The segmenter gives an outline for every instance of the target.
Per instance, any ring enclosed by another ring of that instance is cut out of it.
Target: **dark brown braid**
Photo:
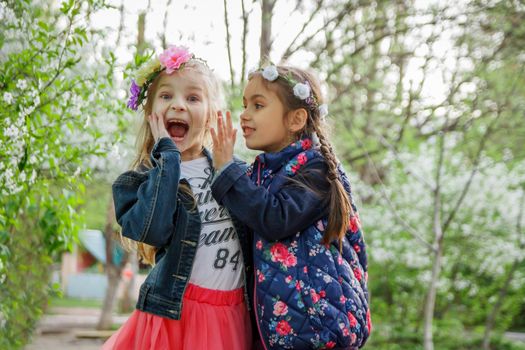
[[[328,179],[330,183],[329,204],[329,212],[328,223],[323,238],[323,243],[327,244],[337,239],[340,243],[343,238],[348,227],[348,219],[354,214],[347,194],[340,180],[338,179],[337,160],[330,144],[321,127],[319,119],[312,123],[321,145],[320,149],[328,165]]]
[[[354,213],[348,196],[339,178],[337,166],[337,160],[332,147],[321,125],[321,118],[318,107],[323,101],[320,87],[317,80],[314,76],[303,70],[291,67],[277,66],[279,77],[275,81],[271,82],[261,77],[263,84],[268,88],[275,92],[285,107],[285,112],[293,111],[300,108],[304,108],[308,114],[307,122],[303,130],[299,131],[296,136],[298,138],[305,134],[311,135],[315,132],[319,139],[321,152],[327,163],[328,167],[328,180],[330,184],[330,188],[327,194],[329,206],[328,223],[323,236],[323,243],[328,244],[336,239],[341,243],[349,224],[349,219]],[[307,81],[311,88],[316,101],[315,106],[310,105],[295,96],[293,92],[293,86],[290,85],[290,76],[294,81],[303,83]],[[260,71],[250,75],[250,79],[254,76],[260,75]]]

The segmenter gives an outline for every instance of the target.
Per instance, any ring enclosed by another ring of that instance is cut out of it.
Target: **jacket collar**
[[[301,152],[308,150],[312,148],[312,141],[309,137],[304,137],[281,150],[281,151],[273,153],[265,153],[259,154],[256,158],[254,163],[264,165],[264,168],[270,170],[274,172],[279,169],[284,165],[292,158]]]

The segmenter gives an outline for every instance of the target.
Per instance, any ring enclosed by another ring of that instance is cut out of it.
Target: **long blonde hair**
[[[151,131],[147,116],[151,114],[153,106],[153,102],[161,75],[167,73],[163,72],[151,83],[148,89],[143,110],[142,122],[136,140],[137,154],[131,165],[132,170],[142,171],[153,168],[150,158],[150,154],[155,143],[155,140]],[[214,123],[218,112],[224,107],[224,100],[221,85],[212,70],[202,61],[198,59],[192,59],[184,65],[184,70],[190,70],[202,75],[204,84],[205,96],[208,99],[210,123]],[[157,248],[150,245],[132,240],[123,236],[121,231],[120,236],[123,247],[128,250],[137,250],[141,262],[154,266]],[[178,188],[191,196],[192,193],[190,188],[181,184]],[[209,130],[206,130],[205,139],[205,143],[210,143],[210,139]]]

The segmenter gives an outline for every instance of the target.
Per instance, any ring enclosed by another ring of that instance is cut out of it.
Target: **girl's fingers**
[[[224,120],[222,112],[218,112],[217,125],[217,130],[213,130],[212,138],[215,146],[224,146],[229,143],[235,142],[237,129],[234,130],[231,116],[231,112],[227,110],[226,115],[226,121]]]
[[[218,135],[219,140],[222,141],[224,138],[224,125],[222,117],[222,112],[219,116],[217,121]]]
[[[169,136],[169,135],[164,124],[164,120],[163,116],[154,112],[153,113],[147,116],[149,125],[150,125],[151,132],[156,142],[160,138],[165,136]]]
[[[161,114],[154,113],[155,126],[156,130],[157,138],[165,137],[169,137],[169,134],[166,128],[163,115]]]
[[[233,130],[233,126],[232,122],[231,113],[232,112],[228,111],[226,113],[227,129],[230,136]]]
[[[222,114],[220,111],[218,114],[217,124],[217,128],[216,130],[212,128],[211,130],[213,130],[212,139],[214,136],[214,146],[219,147],[221,147],[224,142],[224,130],[223,123]]]

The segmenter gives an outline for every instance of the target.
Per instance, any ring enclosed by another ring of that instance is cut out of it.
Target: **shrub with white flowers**
[[[114,56],[105,57],[103,62],[95,56],[88,63],[84,58],[94,53],[97,40],[82,24],[87,9],[93,12],[105,6],[104,0],[90,0],[83,2],[68,0],[62,2],[59,9],[52,8],[47,2],[35,0],[23,0],[12,2],[0,2],[0,52],[0,150],[0,349],[19,349],[29,339],[36,321],[41,315],[47,296],[55,287],[49,285],[51,265],[63,251],[71,247],[80,223],[77,211],[82,199],[83,180],[89,176],[92,158],[103,155],[111,149],[117,133],[116,118],[124,112],[124,103],[114,97],[118,91],[113,85]]]
[[[448,311],[456,321],[468,326],[483,324],[494,303],[497,294],[514,261],[525,262],[524,233],[517,231],[518,216],[522,215],[522,225],[525,218],[520,210],[520,202],[523,198],[525,189],[525,162],[509,165],[497,162],[489,157],[482,157],[479,172],[475,175],[470,189],[445,234],[444,245],[443,267],[438,286],[436,313],[442,316]],[[436,145],[429,142],[421,145],[417,152],[404,152],[386,157],[384,166],[389,169],[388,182],[382,190],[378,188],[367,188],[365,184],[355,184],[356,190],[363,192],[362,196],[373,198],[372,203],[362,210],[369,250],[371,285],[371,292],[377,305],[383,301],[390,311],[381,311],[391,317],[391,323],[403,326],[419,323],[430,279],[432,266],[432,254],[410,234],[406,226],[400,222],[399,217],[408,225],[416,229],[427,242],[433,242],[433,192],[428,186],[434,183],[437,162]],[[451,212],[469,177],[471,169],[466,155],[454,149],[454,143],[447,146],[441,179],[441,194],[443,221]],[[525,298],[525,271],[518,269],[515,273],[501,314],[505,316],[505,322],[509,323],[520,309],[512,306]],[[504,321],[499,320],[499,325],[504,329]]]

